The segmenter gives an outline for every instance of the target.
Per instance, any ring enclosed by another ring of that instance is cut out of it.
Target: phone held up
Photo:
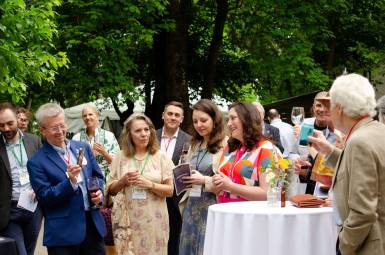
[[[82,166],[84,156],[84,152],[83,148],[80,148],[78,153],[77,166],[78,164],[81,168]]]

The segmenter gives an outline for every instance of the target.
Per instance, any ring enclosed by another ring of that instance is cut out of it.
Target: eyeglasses
[[[68,127],[64,124],[60,124],[60,125],[49,127],[43,127],[47,130],[52,133],[60,132],[62,130],[66,130],[67,128]]]

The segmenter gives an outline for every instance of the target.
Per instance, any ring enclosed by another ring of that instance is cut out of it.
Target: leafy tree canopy
[[[57,33],[55,22],[55,11],[52,9],[60,4],[60,0],[27,1],[19,0],[4,0],[0,5],[0,91],[2,99],[15,102],[21,102],[27,94],[27,89],[31,84],[40,85],[49,83],[53,84],[59,68],[68,65],[68,60],[65,52],[57,51],[53,43],[54,38]]]

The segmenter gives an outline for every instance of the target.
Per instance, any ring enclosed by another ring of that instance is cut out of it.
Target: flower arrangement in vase
[[[275,152],[270,159],[266,159],[270,162],[265,162],[265,167],[262,167],[264,173],[266,173],[266,181],[268,185],[267,198],[267,202],[268,206],[277,207],[279,204],[281,192],[281,189],[285,187],[288,183],[286,177],[287,179],[287,169],[290,167],[291,161],[282,157],[280,153]]]

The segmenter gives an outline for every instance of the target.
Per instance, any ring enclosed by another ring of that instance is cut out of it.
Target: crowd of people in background
[[[86,105],[82,111],[85,128],[70,139],[66,138],[67,126],[63,109],[56,102],[41,105],[35,114],[41,137],[27,132],[33,116],[28,110],[5,103],[0,103],[0,235],[14,239],[19,255],[33,255],[42,221],[44,216],[44,234],[43,243],[50,255],[79,254],[106,254],[104,237],[108,231],[100,209],[112,201],[111,227],[116,254],[161,254],[166,255],[203,254],[208,206],[218,203],[266,200],[268,187],[265,169],[276,164],[276,158],[290,158],[295,178],[290,180],[290,195],[307,193],[326,199],[328,206],[332,206],[339,232],[336,242],[336,254],[385,254],[385,162],[384,131],[385,97],[380,98],[376,105],[374,89],[367,79],[357,74],[349,74],[336,78],[329,91],[322,91],[315,96],[312,108],[313,117],[307,118],[298,126],[283,122],[277,109],[269,109],[265,120],[265,110],[260,103],[235,102],[230,105],[226,118],[212,100],[202,99],[192,106],[192,127],[190,135],[180,128],[184,118],[184,108],[180,102],[172,101],[165,106],[162,116],[163,127],[156,130],[151,120],[143,114],[135,113],[125,120],[119,142],[113,133],[99,127],[99,111],[94,105]],[[192,186],[189,190],[177,195],[174,188],[173,168],[183,162],[188,162],[192,170],[190,176],[184,177],[183,182]],[[320,161],[335,174],[326,181],[315,178],[312,170]],[[308,138],[312,145],[304,147],[298,141],[303,124],[316,130]],[[378,121],[373,119],[377,108]],[[107,195],[112,197],[111,201],[106,200]]]

